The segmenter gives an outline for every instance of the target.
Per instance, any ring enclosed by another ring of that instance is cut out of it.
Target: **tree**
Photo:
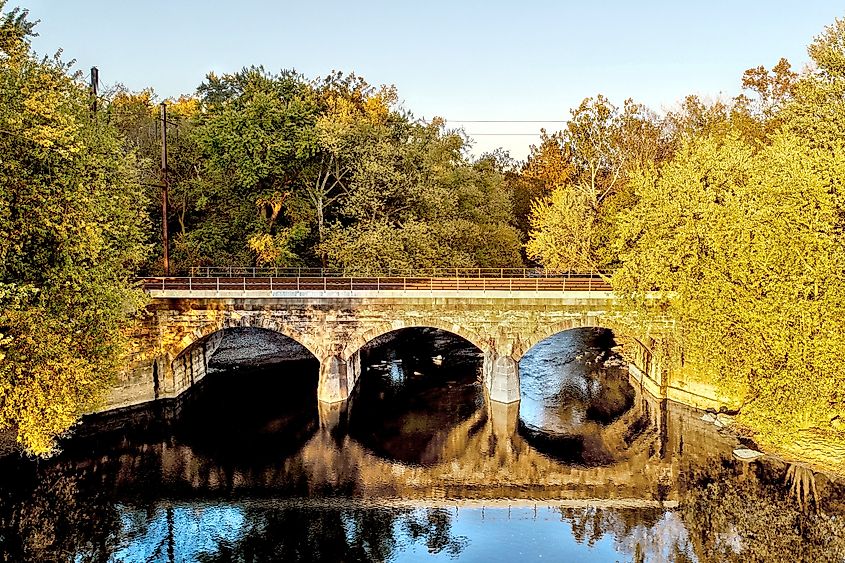
[[[128,323],[128,314],[141,304],[141,293],[134,289],[128,278],[144,257],[144,194],[136,179],[134,155],[127,154],[115,130],[96,116],[90,116],[88,89],[68,74],[68,67],[57,58],[38,60],[27,44],[33,29],[24,11],[12,10],[0,20],[0,172],[0,428],[14,428],[22,445],[31,453],[44,454],[51,450],[55,436],[66,431],[81,415],[94,409],[110,386],[123,362],[122,328]]]
[[[649,163],[663,159],[667,153],[662,135],[662,128],[656,117],[643,106],[627,99],[621,111],[601,95],[587,99],[574,111],[564,130],[544,140],[544,151],[535,156],[554,154],[548,166],[536,159],[524,171],[536,176],[537,169],[546,174],[546,190],[551,195],[534,201],[531,208],[531,231],[527,249],[530,257],[553,269],[587,271],[606,268],[616,261],[611,242],[613,218],[619,209],[631,205],[630,195],[626,188],[627,178],[632,172]],[[566,159],[556,163],[558,156]]]
[[[826,27],[822,34],[818,36],[808,48],[808,52],[815,66],[813,70],[802,75],[790,88],[791,98],[785,103],[781,114],[781,118],[789,130],[807,140],[812,146],[825,148],[829,150],[841,150],[845,133],[845,19],[836,19],[832,25]]]
[[[286,71],[277,75],[269,74],[259,67],[251,67],[234,74],[219,77],[211,73],[198,89],[200,110],[186,121],[190,144],[183,154],[177,154],[175,167],[185,167],[180,184],[184,193],[182,232],[175,240],[175,255],[183,264],[194,265],[220,263],[247,265],[294,265],[302,262],[298,247],[307,240],[305,233],[311,224],[308,199],[302,188],[302,171],[310,162],[316,146],[317,101],[312,87],[298,74]],[[190,142],[198,148],[196,157],[191,156]]]
[[[677,328],[670,336],[680,345],[687,368],[705,372],[730,395],[743,399],[742,419],[758,430],[764,430],[763,440],[783,440],[798,428],[823,427],[845,407],[841,387],[834,374],[840,365],[837,352],[845,343],[839,326],[845,300],[841,280],[845,265],[845,252],[839,224],[843,161],[841,154],[814,149],[798,137],[781,132],[763,147],[734,133],[723,140],[705,137],[690,142],[659,172],[653,169],[642,172],[631,181],[638,195],[638,205],[620,217],[623,267],[613,278],[614,287],[640,305],[642,311],[674,320]],[[653,292],[665,297],[661,304]]]

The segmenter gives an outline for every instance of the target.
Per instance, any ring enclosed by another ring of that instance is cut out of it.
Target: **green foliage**
[[[658,337],[660,354],[668,354],[678,370],[698,372],[699,380],[716,382],[724,393],[743,401],[741,420],[757,430],[764,441],[783,442],[802,429],[814,426],[831,433],[830,420],[845,413],[840,354],[845,344],[841,321],[845,309],[843,228],[845,217],[845,144],[845,22],[836,19],[808,48],[816,68],[797,76],[783,58],[770,71],[762,66],[746,71],[741,82],[747,93],[731,101],[706,104],[693,95],[661,120],[637,118],[648,112],[617,112],[602,99],[584,101],[564,131],[548,137],[542,152],[534,150],[522,176],[551,178],[546,196],[533,202],[528,254],[548,267],[567,268],[614,267],[613,287],[628,300],[628,324],[633,331]],[[622,141],[631,130],[645,148]],[[608,190],[611,195],[605,203],[598,196]]]
[[[790,131],[806,139],[812,146],[821,147],[834,151],[842,149],[845,132],[845,62],[845,20],[839,18],[809,45],[808,51],[816,67],[814,71],[801,76],[794,85],[792,99],[783,107],[783,120]]]
[[[706,137],[688,145],[659,174],[652,170],[633,179],[640,203],[619,221],[624,266],[614,277],[614,286],[649,311],[654,303],[651,291],[667,296],[659,313],[678,321],[674,336],[682,346],[685,362],[713,374],[732,395],[746,395],[745,419],[773,436],[826,422],[845,405],[836,374],[845,337],[839,329],[845,300],[841,278],[845,263],[836,193],[845,179],[842,156],[814,150],[792,135],[778,134],[768,146],[755,146],[734,135],[721,142]],[[790,416],[772,425],[771,416],[786,411]]]
[[[545,136],[541,148],[534,150],[523,172],[529,184],[546,186],[539,192],[544,196],[533,200],[530,209],[530,236],[527,246],[528,256],[553,269],[581,271],[604,270],[618,262],[612,245],[613,225],[617,212],[631,204],[627,178],[641,167],[665,158],[667,151],[658,120],[644,107],[628,99],[621,110],[600,95],[595,98],[588,98],[574,111],[564,130],[551,136]]]
[[[503,224],[481,225],[465,220],[458,219],[436,223],[409,221],[398,227],[383,223],[373,223],[343,228],[336,227],[330,231],[321,248],[332,266],[348,274],[374,275],[391,272],[436,268],[444,269],[481,267],[498,268],[517,267],[521,266],[520,245],[517,232],[511,227]]]
[[[144,196],[135,180],[135,159],[126,155],[113,128],[90,118],[86,88],[67,75],[67,67],[57,59],[40,60],[30,53],[25,38],[32,28],[13,13],[2,21],[0,61],[0,221],[0,375],[0,428],[13,427],[25,449],[42,455],[51,449],[54,437],[68,429],[81,414],[94,408],[116,375],[123,349],[120,333],[129,313],[141,303],[141,296],[127,280],[136,265],[143,259]]]
[[[198,90],[198,97],[169,101],[169,114],[178,121],[177,134],[171,133],[169,171],[171,203],[166,220],[173,237],[172,260],[180,272],[191,266],[218,264],[255,265],[321,265],[356,270],[374,267],[382,253],[387,261],[407,265],[438,265],[457,260],[449,266],[520,265],[518,234],[509,226],[511,205],[500,160],[491,156],[472,161],[464,157],[465,139],[444,129],[440,119],[424,125],[396,106],[397,94],[392,87],[374,88],[357,76],[337,73],[312,82],[293,72],[272,74],[255,67],[222,76],[210,74]],[[148,135],[156,127],[157,110],[153,92],[132,93],[121,91],[111,98],[108,110],[132,148],[142,155],[140,166],[148,184],[160,182],[155,165],[159,148]],[[156,224],[161,221],[160,206],[153,204],[147,209]],[[448,243],[454,235],[462,238],[463,248]],[[157,262],[146,266],[152,272],[160,271]]]

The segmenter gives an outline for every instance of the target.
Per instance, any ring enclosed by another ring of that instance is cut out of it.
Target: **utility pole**
[[[170,275],[169,252],[168,229],[167,224],[168,202],[167,150],[167,122],[166,105],[164,101],[160,105],[161,147],[161,164],[162,186],[162,237],[163,249],[164,271],[166,276]]]
[[[91,105],[92,117],[96,116],[97,111],[98,79],[98,68],[95,66],[91,67],[90,76]]]

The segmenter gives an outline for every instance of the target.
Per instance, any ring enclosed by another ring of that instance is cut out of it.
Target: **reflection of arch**
[[[342,352],[342,357],[345,361],[358,353],[365,346],[377,338],[390,333],[412,328],[430,328],[440,330],[459,337],[467,341],[481,351],[485,348],[484,338],[474,332],[457,325],[432,319],[421,320],[407,319],[401,319],[390,322],[383,322],[370,326],[367,330],[351,336]]]

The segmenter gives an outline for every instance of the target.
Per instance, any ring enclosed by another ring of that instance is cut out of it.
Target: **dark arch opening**
[[[470,425],[466,430],[468,436],[478,431],[486,418],[483,390],[480,375],[483,354],[477,347],[462,337],[441,329],[417,327],[398,329],[375,338],[361,349],[362,372],[350,398],[348,424],[348,435],[381,458],[413,465],[434,465],[454,459],[460,452],[455,446],[454,432],[462,432],[461,425]]]
[[[619,354],[612,330],[597,327],[565,330],[545,339],[530,349],[520,360],[520,390],[519,431],[531,445],[543,453],[562,461],[590,466],[607,464],[618,460],[632,440],[643,430],[641,417],[635,408],[636,389],[631,385],[626,365]]]
[[[262,480],[262,476],[274,473],[285,460],[294,456],[319,428],[316,392],[319,363],[307,350],[289,338],[269,330],[233,328],[216,332],[193,344],[184,354],[206,345],[213,370],[180,397],[87,416],[84,423],[62,446],[64,461],[80,460],[83,467],[95,466],[115,479],[109,486],[114,494],[145,495],[153,483],[157,494],[178,495],[199,491],[263,490],[279,486],[293,489],[296,494],[304,494],[307,484],[293,479]],[[254,348],[253,353],[237,355],[234,350]],[[221,350],[226,353],[215,361],[214,355]],[[161,381],[162,377],[160,365],[154,368]],[[220,339],[214,346],[208,347],[208,341]]]
[[[180,402],[174,436],[198,451],[223,463],[242,464],[266,459],[278,461],[300,449],[319,427],[316,394],[320,363],[304,346],[287,336],[269,329],[249,327],[236,327],[222,330],[206,338],[219,339],[213,350],[209,350],[207,376],[188,391]]]

